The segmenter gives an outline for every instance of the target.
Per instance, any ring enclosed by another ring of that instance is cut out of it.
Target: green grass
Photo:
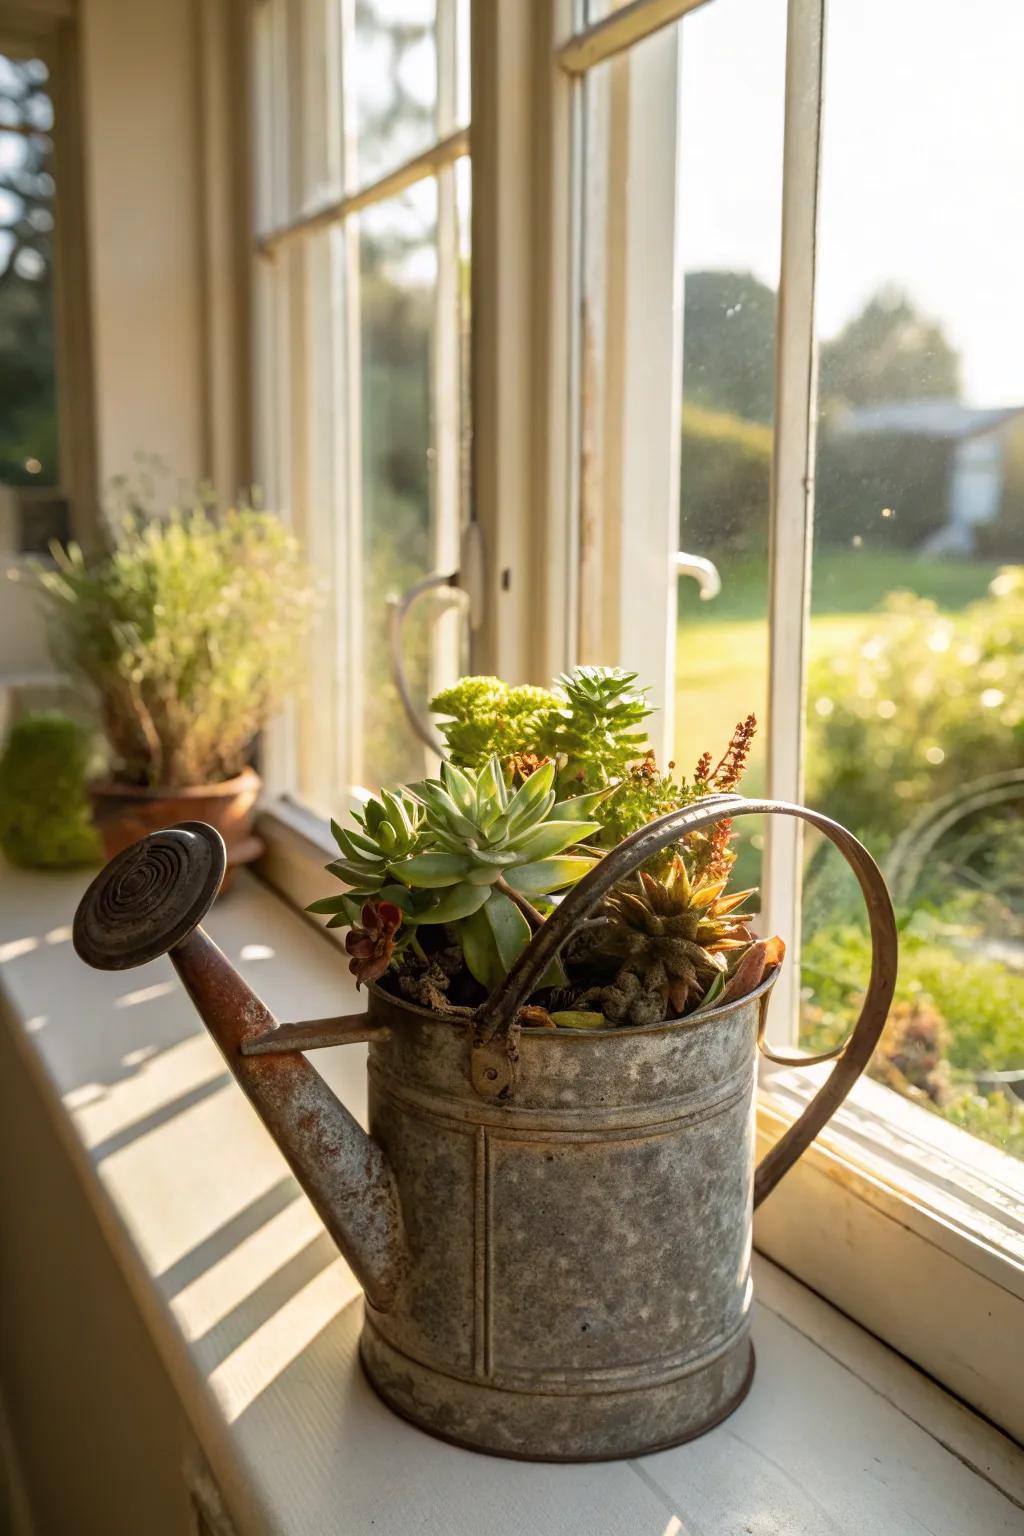
[[[768,582],[766,557],[732,559],[725,555],[718,561],[722,579],[722,593],[710,603],[699,602],[693,582],[681,581],[677,637],[675,758],[687,773],[702,750],[721,752],[736,722],[752,710],[763,722],[767,703],[767,625]],[[853,645],[868,615],[881,607],[889,594],[903,589],[934,600],[944,612],[955,612],[984,595],[999,566],[993,562],[966,562],[924,558],[904,553],[880,554],[854,551],[823,551],[814,558],[810,634],[810,660]],[[764,735],[753,753],[746,788],[749,794],[764,790]]]
[[[878,608],[890,592],[903,589],[934,600],[944,609],[954,611],[983,596],[998,567],[997,561],[957,561],[902,552],[880,553],[858,550],[826,550],[815,554],[813,564],[812,607],[813,614],[863,614]],[[722,577],[722,590],[717,598],[706,604],[699,602],[693,583],[687,580],[680,585],[680,609],[683,622],[690,617],[715,624],[762,620],[767,608],[768,579],[767,552],[754,556],[714,556]]]

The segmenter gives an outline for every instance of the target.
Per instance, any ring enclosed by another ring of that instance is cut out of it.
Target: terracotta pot
[[[225,841],[229,870],[223,886],[228,885],[233,867],[255,860],[263,850],[263,844],[252,832],[262,780],[253,768],[247,768],[236,777],[215,784],[165,788],[152,788],[99,780],[88,786],[94,819],[108,860],[147,834],[186,821],[203,821],[215,827]]]

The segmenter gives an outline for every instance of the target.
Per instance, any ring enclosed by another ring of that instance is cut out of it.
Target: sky
[[[1024,404],[1024,0],[829,0],[817,309],[818,334],[831,337],[884,285],[902,286],[925,313],[938,320],[963,357],[964,399],[976,405]],[[752,271],[774,287],[778,280],[781,203],[786,0],[715,0],[683,21],[682,135],[683,259],[686,270],[720,267]],[[377,0],[388,20],[431,11],[429,0]],[[0,168],[20,157],[22,144],[0,133]],[[432,50],[415,61],[426,76],[434,73]],[[460,95],[467,95],[462,48]]]
[[[883,285],[898,284],[929,315],[939,320],[963,357],[964,399],[977,405],[1024,404],[1024,4],[1019,0],[829,0],[817,312],[819,335],[830,337]],[[683,21],[683,263],[690,271],[715,266],[750,270],[773,286],[778,282],[785,55],[785,0],[715,0]]]

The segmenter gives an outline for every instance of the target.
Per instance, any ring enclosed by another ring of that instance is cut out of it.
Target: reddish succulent
[[[345,947],[350,957],[349,968],[359,984],[377,980],[386,972],[393,956],[396,934],[402,922],[402,913],[396,904],[386,901],[377,902],[367,901],[362,906],[360,925],[353,925],[346,936]]]

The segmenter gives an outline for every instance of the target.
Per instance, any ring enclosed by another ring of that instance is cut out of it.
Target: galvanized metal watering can
[[[635,1455],[678,1443],[711,1427],[738,1406],[750,1384],[754,1362],[749,1338],[751,1214],[828,1120],[864,1068],[883,1027],[894,988],[897,946],[892,907],[878,867],[857,840],[831,820],[798,806],[721,794],[650,823],[605,856],[566,897],[471,1024],[441,1017],[372,986],[366,1015],[280,1026],[199,926],[224,876],[224,847],[216,831],[199,822],[151,835],[115,858],[90,886],[75,917],[74,942],[80,957],[99,968],[128,968],[167,953],[236,1077],[365,1289],[362,1364],[373,1386],[396,1411],[432,1433],[475,1449],[531,1459],[580,1460]],[[865,896],[873,941],[872,969],[861,1015],[829,1079],[755,1171],[753,1164],[756,1061],[774,974],[748,996],[708,1012],[647,1027],[588,1030],[520,1028],[517,1013],[573,930],[615,882],[683,835],[728,817],[767,813],[799,817],[822,830],[845,855]],[[369,1042],[369,1135],[359,1126],[301,1052],[356,1040]]]

